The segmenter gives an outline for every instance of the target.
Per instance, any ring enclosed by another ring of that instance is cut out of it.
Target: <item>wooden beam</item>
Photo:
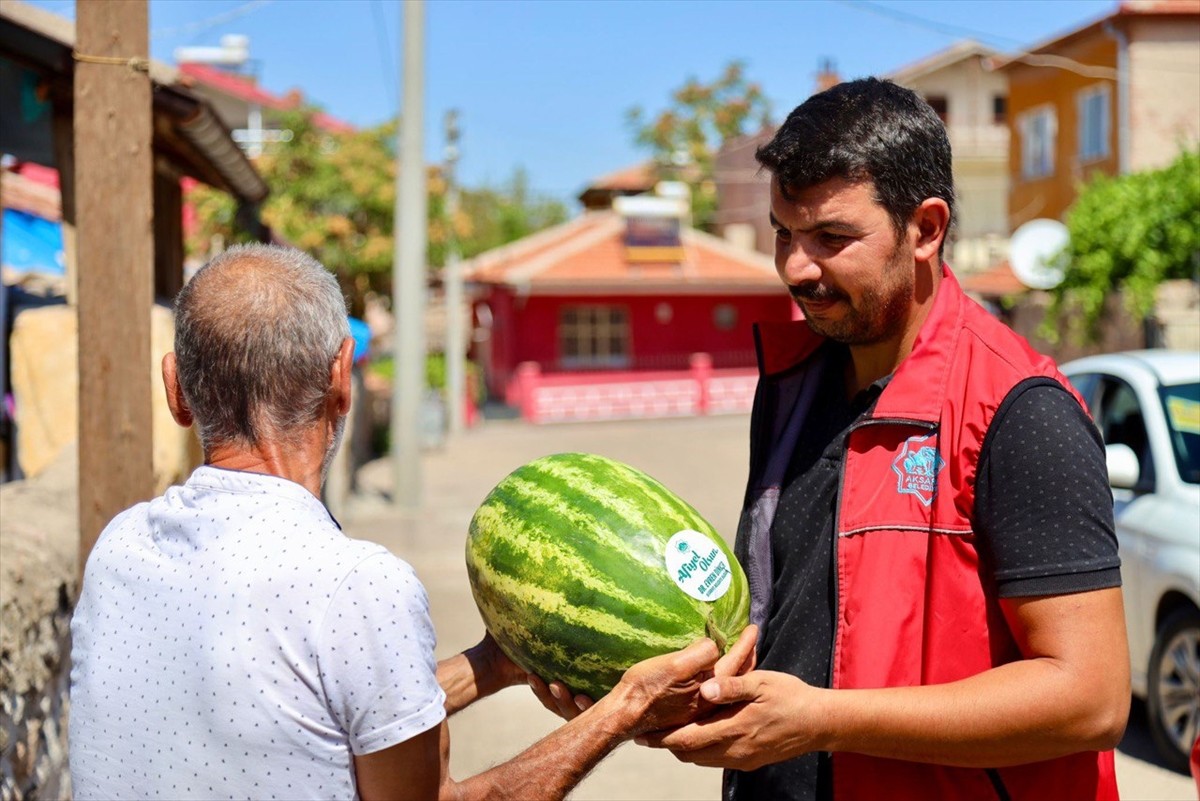
[[[77,228],[79,373],[79,487],[81,568],[102,528],[120,511],[151,496],[154,490],[151,417],[150,317],[154,291],[151,81],[142,65],[148,65],[148,0],[91,0],[76,5],[76,64],[74,84],[75,199]]]
[[[52,126],[54,142],[55,163],[59,173],[61,227],[63,242],[67,302],[74,307],[78,307],[78,273],[76,227],[73,113],[71,109],[62,110],[56,103]]]
[[[183,285],[184,257],[184,243],[182,217],[182,190],[179,177],[169,165],[163,164],[154,171],[154,294],[158,300],[171,303]]]

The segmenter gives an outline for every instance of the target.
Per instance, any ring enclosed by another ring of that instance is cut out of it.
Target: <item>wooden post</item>
[[[168,168],[161,168],[155,171],[153,181],[154,235],[154,296],[170,304],[183,285],[183,265],[184,244],[182,220],[182,190],[179,178]]]
[[[116,513],[153,494],[150,323],[154,287],[151,85],[148,73],[148,12],[146,0],[90,0],[76,5],[76,59],[74,90],[75,193],[77,226],[79,381],[79,489],[81,569],[100,531]]]
[[[53,145],[56,165],[59,173],[61,220],[66,278],[66,296],[68,304],[78,308],[78,275],[74,176],[74,140],[73,117],[70,108],[64,109],[56,102],[53,120]]]

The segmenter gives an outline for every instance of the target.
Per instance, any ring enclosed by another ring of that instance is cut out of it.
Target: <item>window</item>
[[[925,99],[942,121],[944,123],[948,123],[948,100],[946,96],[942,95],[928,95]]]
[[[1007,120],[1007,98],[1002,95],[994,95],[992,101],[993,123],[997,125],[1004,125]]]
[[[1101,84],[1081,91],[1077,96],[1079,142],[1078,146],[1080,163],[1109,157],[1109,128],[1110,124],[1109,101],[1109,86]]]
[[[1191,484],[1200,484],[1200,382],[1170,386],[1160,386],[1159,391],[1165,410],[1176,463],[1182,480]]]
[[[731,330],[736,326],[738,317],[737,308],[731,304],[723,303],[715,306],[713,310],[713,321],[714,325],[718,330],[725,331]]]
[[[627,309],[623,307],[602,305],[565,306],[560,312],[558,335],[562,366],[570,368],[619,368],[628,366],[630,361],[630,335]]]
[[[1053,107],[1046,106],[1026,113],[1021,116],[1020,122],[1022,178],[1033,179],[1051,175],[1054,171],[1054,149],[1057,130],[1056,114]]]
[[[1105,445],[1123,444],[1131,448],[1138,459],[1140,470],[1137,491],[1153,491],[1155,484],[1153,457],[1140,403],[1134,389],[1123,380],[1110,376],[1102,376],[1100,380],[1100,393],[1092,413],[1101,432]]]

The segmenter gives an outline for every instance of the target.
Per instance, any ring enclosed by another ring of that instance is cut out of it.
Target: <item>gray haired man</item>
[[[350,405],[352,346],[343,298],[331,273],[296,250],[256,245],[230,249],[200,270],[178,296],[175,350],[162,361],[168,404],[177,423],[198,426],[206,461],[184,484],[120,514],[106,527],[89,558],[74,618],[70,758],[76,798],[560,798],[615,746],[639,734],[688,721],[699,709],[698,683],[717,666],[717,648],[710,640],[634,666],[610,695],[511,761],[458,784],[449,778],[447,716],[486,695],[529,678],[486,637],[467,652],[435,664],[426,593],[409,566],[379,545],[347,538],[317,498]],[[546,704],[546,686],[534,678],[529,681]]]

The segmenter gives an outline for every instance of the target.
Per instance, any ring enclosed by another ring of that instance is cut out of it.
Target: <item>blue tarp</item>
[[[371,333],[367,324],[358,318],[350,317],[349,320],[351,336],[354,338],[354,346],[353,362],[357,364],[368,354],[371,337]]]
[[[41,218],[19,210],[7,208],[3,210],[2,237],[0,244],[0,264],[17,272],[37,272],[55,275],[65,275],[65,265],[61,224]]]

